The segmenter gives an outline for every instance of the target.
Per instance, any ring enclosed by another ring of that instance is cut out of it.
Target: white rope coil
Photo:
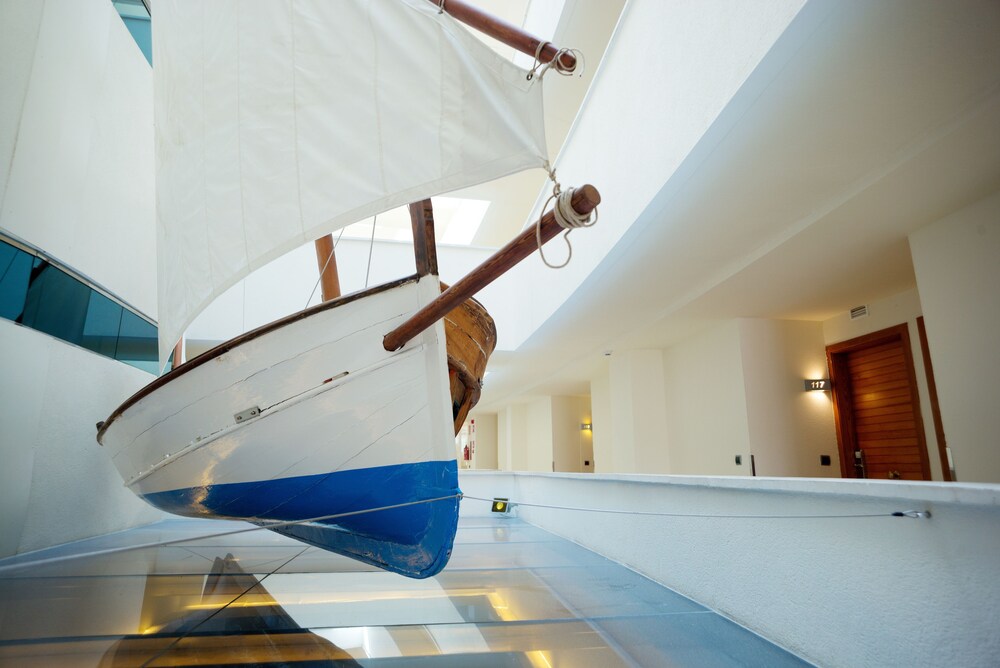
[[[582,52],[576,49],[566,48],[560,48],[548,63],[541,63],[541,54],[545,47],[552,43],[545,41],[540,41],[536,49],[533,64],[526,77],[529,81],[537,77],[540,81],[549,69],[553,69],[562,76],[571,76],[578,73],[582,77],[585,70],[585,60]],[[562,57],[571,53],[576,59],[575,64],[571,67],[564,66],[561,61]]]
[[[572,257],[572,246],[568,236],[573,229],[589,227],[593,226],[598,221],[598,212],[596,208],[586,214],[580,214],[572,207],[572,198],[575,192],[576,188],[567,188],[564,192],[556,177],[555,171],[546,161],[545,166],[553,183],[553,192],[541,209],[541,213],[536,223],[536,238],[541,259],[546,266],[553,269],[561,269],[568,265]],[[561,264],[555,265],[549,262],[544,254],[541,230],[544,213],[554,199],[553,213],[556,223],[565,230],[563,236],[568,249],[567,259]]]

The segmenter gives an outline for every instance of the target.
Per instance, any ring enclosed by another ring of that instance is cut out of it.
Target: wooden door
[[[848,341],[828,346],[827,353],[830,369],[843,477],[884,479],[931,480],[922,420],[920,412],[908,331],[906,323]]]

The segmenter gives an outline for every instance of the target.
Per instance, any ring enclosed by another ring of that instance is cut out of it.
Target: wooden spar
[[[546,41],[539,54],[539,45],[544,42],[521,28],[489,14],[463,0],[429,0],[457,20],[523,53],[539,59],[543,63],[551,62],[559,52],[558,47]],[[411,222],[413,226],[418,275],[437,274],[436,254],[433,239],[433,215],[430,208],[430,199],[410,205]],[[331,234],[315,241],[318,264],[321,272],[322,296],[324,303],[341,295]],[[415,207],[424,206],[425,218],[429,215],[430,226],[424,228],[424,234],[418,235]],[[576,66],[577,60],[573,53],[565,53],[559,58],[558,67],[571,72]],[[422,246],[417,237],[426,238],[428,228],[431,241]],[[421,265],[421,254],[424,254],[429,264]]]
[[[437,298],[418,311],[409,319],[384,337],[383,344],[387,351],[397,350],[414,337],[528,256],[538,247],[535,225],[531,225],[512,241],[446,290]],[[572,208],[581,215],[589,215],[600,202],[600,193],[590,184],[581,187],[574,192],[571,202]],[[540,234],[542,243],[549,241],[563,229],[556,221],[553,211],[549,211],[542,217]]]
[[[457,20],[521,52],[534,57],[541,41],[521,28],[502,20],[487,13],[463,0],[428,0],[436,5],[440,5],[442,9]],[[538,59],[544,63],[552,61],[560,50],[554,45],[546,41]],[[571,53],[564,53],[559,60],[558,67],[571,72],[576,67],[576,56]]]
[[[416,263],[416,272],[418,276],[437,275],[438,272],[432,203],[430,199],[426,199],[419,202],[411,203],[409,209],[413,234],[415,259]]]
[[[341,296],[341,292],[332,235],[327,235],[316,240],[315,245],[318,267],[321,274],[321,289],[322,301],[326,302]]]

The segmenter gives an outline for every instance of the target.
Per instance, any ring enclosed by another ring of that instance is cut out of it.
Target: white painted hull
[[[319,310],[263,333],[234,339],[235,345],[209,359],[191,361],[174,372],[175,376],[111,417],[100,438],[126,483],[137,495],[166,510],[192,516],[238,518],[253,521],[296,521],[350,511],[457,493],[457,476],[451,481],[455,460],[444,332],[440,322],[394,353],[382,347],[383,336],[439,294],[438,278],[428,277]],[[426,526],[380,528],[377,532],[414,541],[428,531]],[[426,512],[394,513],[400,521],[430,522]],[[314,535],[296,537],[341,552]],[[364,559],[393,570],[405,571],[374,558]],[[453,506],[457,517],[457,499],[427,506]],[[369,527],[383,523],[373,517]],[[438,525],[451,519],[434,518]]]

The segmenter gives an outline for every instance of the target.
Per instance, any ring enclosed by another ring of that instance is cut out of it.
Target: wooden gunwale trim
[[[412,275],[328,301],[271,322],[223,342],[152,381],[123,402],[104,422],[98,430],[97,439],[99,443],[111,423],[131,407],[144,398],[183,375],[230,351],[235,348],[271,332],[304,319],[321,312],[416,281],[419,277]]]
[[[543,63],[551,62],[559,52],[559,48],[549,42],[541,40],[521,28],[496,17],[462,0],[428,0],[433,4],[440,7],[455,19],[527,55],[535,57],[540,44],[545,44],[537,58]],[[571,71],[575,68],[577,61],[573,53],[565,53],[560,58],[558,67]]]

